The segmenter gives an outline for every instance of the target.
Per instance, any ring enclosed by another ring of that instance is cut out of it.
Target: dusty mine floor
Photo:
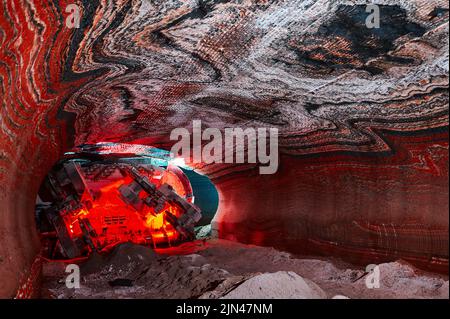
[[[118,245],[108,256],[93,255],[86,261],[80,264],[81,274],[81,286],[77,289],[68,289],[65,284],[65,264],[58,262],[45,263],[43,272],[44,280],[42,295],[45,298],[300,298],[392,298],[449,298],[449,286],[448,277],[426,273],[400,261],[379,265],[380,275],[380,288],[367,289],[364,270],[341,262],[319,258],[298,258],[288,253],[269,248],[246,245],[228,241],[212,239],[190,242],[176,248],[156,252],[148,248],[131,244]]]

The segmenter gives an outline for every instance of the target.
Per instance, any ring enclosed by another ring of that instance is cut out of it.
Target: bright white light
[[[185,162],[185,159],[181,157],[177,157],[179,158],[174,158],[169,161],[170,164],[173,165],[180,167],[185,167],[187,166]]]

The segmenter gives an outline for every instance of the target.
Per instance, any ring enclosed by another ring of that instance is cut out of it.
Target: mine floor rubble
[[[379,288],[368,289],[365,268],[347,264],[342,261],[320,257],[300,257],[271,248],[246,245],[230,241],[214,239],[201,239],[163,250],[154,250],[150,248],[129,243],[119,244],[107,255],[93,254],[79,264],[81,274],[80,289],[68,289],[65,283],[67,263],[54,261],[44,263],[42,297],[62,299],[69,298],[81,299],[88,298],[232,298],[265,298],[269,299],[290,298],[294,299],[359,298],[449,298],[449,284],[447,276],[424,272],[403,261],[390,262],[378,265],[380,275]]]

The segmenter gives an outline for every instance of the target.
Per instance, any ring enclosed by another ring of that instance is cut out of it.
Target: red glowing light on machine
[[[200,211],[193,203],[192,189],[189,180],[179,167],[169,165],[166,169],[151,165],[110,165],[98,164],[82,166],[76,163],[70,163],[64,165],[62,170],[52,178],[52,187],[61,190],[67,189],[67,185],[78,193],[77,197],[67,191],[62,191],[65,198],[69,198],[56,210],[51,208],[46,210],[48,220],[53,224],[59,239],[59,244],[67,257],[74,257],[94,251],[102,251],[121,242],[130,242],[157,247],[171,246],[183,240],[192,239],[194,225],[201,217]]]

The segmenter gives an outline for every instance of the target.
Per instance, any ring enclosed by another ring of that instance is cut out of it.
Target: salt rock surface
[[[342,295],[337,295],[331,298],[332,299],[351,299],[347,297]]]
[[[326,293],[318,286],[314,283],[308,280],[303,278],[294,272],[280,271],[275,273],[265,273],[252,277],[224,296],[220,299],[326,299],[327,297]]]
[[[436,277],[431,277],[425,274],[424,272],[405,262],[400,260],[395,262],[380,264],[380,273],[381,285],[392,289],[395,291],[405,291],[409,294],[411,298],[417,297],[422,295],[424,291],[433,291],[442,298],[448,298],[449,294],[448,287],[448,281],[444,281],[443,279]],[[447,289],[445,289],[445,285],[447,282]]]
[[[210,224],[208,225],[202,226],[197,229],[196,230],[196,238],[198,239],[209,238],[211,235],[211,226]]]
[[[449,294],[448,287],[448,281],[440,276],[431,276],[427,273],[402,260],[393,262],[380,264],[379,267],[380,285],[380,289],[366,289],[366,280],[362,279],[357,281],[353,286],[356,292],[364,290],[372,292],[376,294],[380,291],[384,291],[384,298],[441,298],[448,299]],[[377,298],[381,295],[369,295],[364,297]]]
[[[82,265],[81,270],[82,274],[89,274],[99,272],[103,270],[110,272],[121,270],[124,271],[137,265],[142,265],[154,263],[158,258],[157,254],[152,250],[147,247],[130,243],[123,243],[114,247],[110,253],[104,256],[96,253],[92,254],[86,262]]]

